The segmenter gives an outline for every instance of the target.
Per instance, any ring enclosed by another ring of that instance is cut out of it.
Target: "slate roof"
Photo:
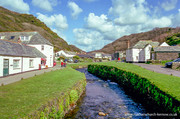
[[[67,51],[63,51],[67,54],[72,55],[76,55],[76,53],[75,52]]]
[[[21,36],[29,36],[30,38],[30,40],[28,41],[20,41],[24,44],[34,44],[32,45],[39,44],[45,44],[49,45],[53,46],[52,45],[48,40],[43,37],[37,32],[0,32],[0,36],[6,36],[2,39],[11,41],[16,42],[18,42],[18,40],[20,37]]]
[[[34,47],[29,46],[22,44],[10,42],[11,41],[0,40],[0,55],[9,56],[17,56],[30,57],[34,57],[45,58],[47,57],[38,50]]]
[[[102,54],[103,57],[107,56],[108,57],[112,57],[112,55],[110,54]]]
[[[176,53],[180,53],[180,46],[160,46],[155,48],[154,47],[154,52],[168,52],[171,53],[169,52]]]
[[[159,46],[159,42],[154,42],[150,40],[148,41],[149,40],[145,41],[140,41],[133,46],[132,48],[143,49],[144,48],[149,44],[154,47],[155,47]]]
[[[77,54],[79,57],[84,58],[94,58],[92,56],[85,54]]]

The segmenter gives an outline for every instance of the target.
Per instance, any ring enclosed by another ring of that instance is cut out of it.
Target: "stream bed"
[[[127,95],[125,93],[118,85],[118,84],[113,82],[107,81],[105,81],[91,74],[85,68],[83,69],[76,69],[79,71],[83,73],[85,73],[87,81],[86,91],[85,92],[82,97],[78,102],[77,106],[76,107],[73,111],[66,115],[65,119],[119,119],[124,118],[143,119],[148,119],[150,118],[146,115],[146,111],[142,106],[142,105],[136,102],[135,102]]]

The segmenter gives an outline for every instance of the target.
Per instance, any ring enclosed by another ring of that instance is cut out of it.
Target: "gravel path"
[[[5,85],[19,81],[23,78],[24,79],[26,79],[34,76],[37,75],[43,74],[44,72],[48,72],[59,69],[63,69],[59,66],[54,66],[56,67],[46,69],[40,70],[31,71],[18,74],[12,75],[5,77],[0,78],[0,86]]]
[[[169,68],[165,68],[164,66],[159,65],[155,65],[140,63],[132,63],[134,64],[142,67],[146,69],[160,73],[171,75],[172,74],[174,76],[180,77],[180,71],[173,70]]]

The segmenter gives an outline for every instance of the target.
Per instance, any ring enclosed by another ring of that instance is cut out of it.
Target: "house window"
[[[57,55],[58,58],[60,56],[58,52]]]
[[[42,45],[41,48],[42,52],[44,49],[44,45]]]
[[[16,36],[11,36],[11,39],[14,39],[15,37]]]
[[[20,37],[21,41],[29,41],[29,36],[22,36]]]
[[[31,68],[35,67],[33,65],[33,59],[30,59],[29,62],[29,67]]]
[[[21,68],[20,67],[20,60],[16,60],[18,59],[14,60],[13,61],[13,69]]]

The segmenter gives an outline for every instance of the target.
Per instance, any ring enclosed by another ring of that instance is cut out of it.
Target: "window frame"
[[[13,69],[20,69],[20,59],[13,59]],[[15,62],[18,62],[18,64],[15,64]],[[17,65],[17,66],[16,67],[16,65]]]
[[[29,59],[29,68],[34,68],[34,60],[33,59]]]
[[[20,40],[23,41],[29,41],[29,36],[20,36]]]
[[[44,45],[41,45],[41,50],[44,51]]]

